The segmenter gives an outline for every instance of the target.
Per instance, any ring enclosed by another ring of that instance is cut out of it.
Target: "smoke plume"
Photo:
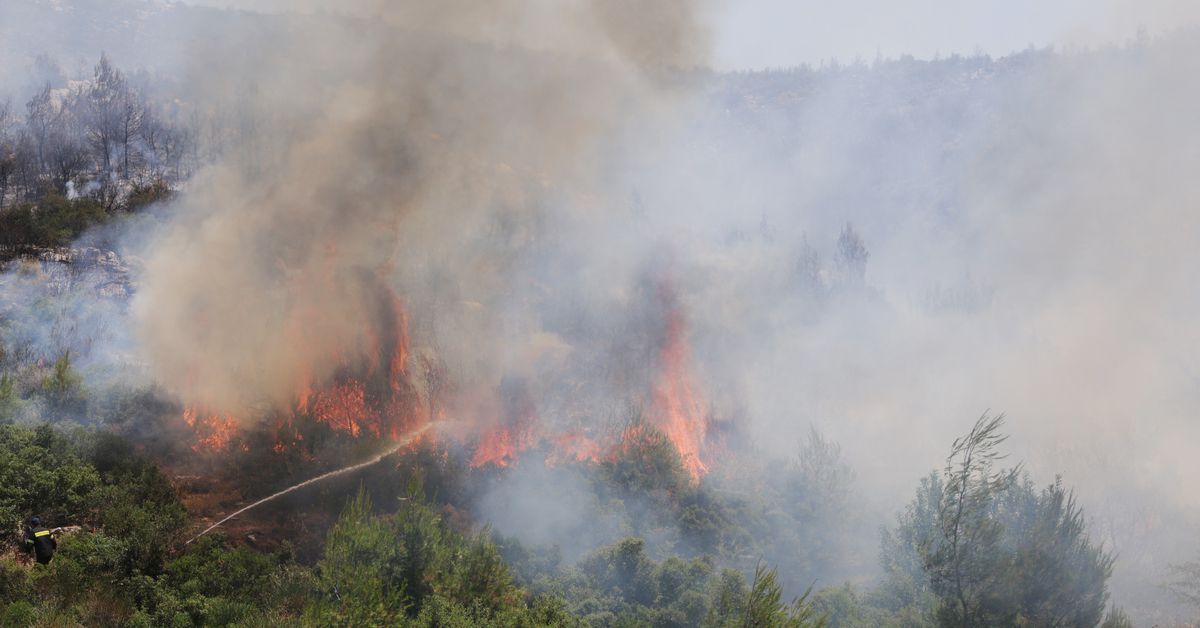
[[[424,324],[420,331],[469,376],[501,354],[518,364],[531,349],[507,346],[512,334],[534,334],[539,330],[502,328],[500,306],[520,307],[508,293],[512,260],[543,234],[527,230],[547,213],[571,204],[586,215],[613,201],[604,182],[626,135],[680,95],[654,76],[665,68],[702,62],[704,35],[690,2],[664,2],[645,7],[633,2],[524,3],[459,1],[448,3],[360,3],[340,19],[296,18],[293,29],[259,47],[239,41],[239,56],[251,48],[232,75],[197,66],[192,85],[237,102],[240,115],[258,126],[251,145],[243,145],[192,184],[176,223],[152,246],[134,308],[145,354],[157,376],[185,402],[241,415],[266,406],[285,407],[305,385],[325,385],[341,365],[371,361],[380,335],[396,334],[386,315],[394,289]],[[453,330],[438,337],[432,319],[455,319]]]

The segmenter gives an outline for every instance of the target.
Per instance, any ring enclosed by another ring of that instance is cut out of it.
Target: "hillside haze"
[[[632,1],[389,3],[221,8],[174,2],[19,0],[0,9],[0,426],[14,451],[41,452],[81,487],[39,506],[33,493],[0,501],[0,513],[15,530],[37,508],[87,532],[64,543],[63,570],[106,546],[161,596],[113,601],[113,623],[168,620],[191,594],[208,600],[184,613],[198,626],[232,617],[282,623],[437,621],[671,625],[731,625],[763,607],[778,621],[863,625],[1192,625],[1197,613],[1200,512],[1196,368],[1197,184],[1200,35],[1187,29],[1086,49],[1029,49],[999,56],[901,57],[737,73],[709,70],[722,33],[713,4],[677,0],[646,6]],[[230,559],[309,596],[307,605],[261,583],[244,599],[190,583],[207,563]],[[299,491],[233,520],[224,537],[181,543],[242,506],[309,478],[388,453],[381,462]],[[155,520],[155,552],[115,549],[137,525]],[[406,544],[418,537],[442,549],[418,565]],[[139,453],[137,473],[109,459],[121,446]],[[103,507],[105,491],[129,497],[118,516]],[[51,618],[49,607],[14,593],[36,618]],[[146,515],[130,515],[138,494],[152,494]],[[404,577],[354,578],[401,565]],[[19,483],[26,457],[0,470]],[[102,623],[97,605],[70,613]],[[349,547],[372,548],[357,567]]]

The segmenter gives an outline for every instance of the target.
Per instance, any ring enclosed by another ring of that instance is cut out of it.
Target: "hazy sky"
[[[1144,26],[1151,35],[1182,26],[1194,26],[1200,23],[1200,1],[1194,0],[705,0],[710,5],[716,45],[712,64],[721,69],[750,69],[815,64],[834,58],[847,63],[858,57],[870,62],[879,52],[887,58],[907,54],[922,58],[958,53],[967,54],[980,50],[996,57],[1033,46],[1095,45],[1128,41]],[[330,0],[187,0],[193,3],[270,10],[320,7],[331,8]],[[345,9],[341,3],[332,3],[333,11]]]
[[[713,16],[717,31],[716,65],[722,69],[780,67],[835,58],[846,63],[858,56],[869,62],[878,52],[886,56],[909,54],[924,58],[937,54],[970,53],[978,49],[997,56],[1035,45],[1089,45],[1130,40],[1142,25],[1152,34],[1180,26],[1195,25],[1198,12],[1195,0],[740,0],[721,2]]]

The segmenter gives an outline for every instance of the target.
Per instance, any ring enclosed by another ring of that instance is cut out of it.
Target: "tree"
[[[662,432],[649,423],[639,414],[630,421],[623,431],[621,444],[614,455],[601,463],[604,478],[623,491],[625,495],[639,495],[646,494],[662,499],[685,492],[690,484],[690,479],[685,470],[678,449]]]
[[[28,73],[31,86],[40,86],[47,85],[57,88],[66,84],[66,78],[60,66],[48,54],[42,53],[37,55],[32,63],[28,68]]]
[[[795,528],[792,540],[780,553],[789,557],[782,579],[788,590],[799,591],[816,577],[829,577],[841,565],[846,564],[853,551],[852,544],[854,518],[852,496],[853,473],[842,457],[840,446],[813,427],[798,448],[798,454],[778,476],[781,490],[776,498],[791,518],[786,527]]]
[[[937,514],[944,494],[944,483],[940,474],[933,472],[921,480],[914,499],[897,518],[895,529],[884,529],[882,533],[880,559],[884,577],[876,592],[879,605],[896,615],[909,617],[914,624],[933,625],[938,599],[931,587],[921,550],[923,543],[935,536],[938,522]]]
[[[806,592],[790,604],[782,603],[782,591],[778,583],[775,569],[768,569],[761,564],[756,567],[754,577],[748,590],[740,574],[729,572],[724,573],[716,589],[714,602],[704,625],[714,628],[817,628],[825,626],[825,619],[817,613],[809,601],[810,592]]]
[[[20,399],[17,393],[13,376],[6,373],[0,376],[0,425],[11,423],[20,405]],[[2,348],[0,348],[0,353],[2,353]]]
[[[1039,492],[1018,466],[1011,469],[996,468],[1004,456],[997,450],[1006,437],[1000,433],[1004,415],[992,418],[985,412],[967,435],[955,441],[943,473],[923,480],[916,497],[900,518],[897,528],[884,534],[882,560],[886,578],[879,591],[880,602],[894,612],[925,622],[932,614],[942,626],[1036,625],[1043,626],[1095,626],[1102,621],[1108,596],[1107,581],[1111,575],[1114,557],[1092,541],[1086,530],[1084,514],[1071,493],[1059,480]]]
[[[133,143],[140,133],[143,126],[145,109],[137,92],[127,89],[122,108],[120,135],[122,164],[122,178],[129,179],[130,159],[134,152],[131,148]]]
[[[0,102],[0,210],[3,210],[10,186],[10,183],[16,172],[17,149],[15,139],[10,129],[11,123],[11,101],[5,100]]]
[[[1019,469],[995,470],[994,465],[1005,457],[996,449],[1008,438],[999,432],[1004,416],[991,417],[985,412],[967,435],[955,441],[944,471],[945,487],[938,509],[936,533],[919,541],[933,590],[943,599],[951,602],[942,606],[940,617],[944,625],[966,626],[987,625],[985,608],[990,606],[998,575],[1002,572],[999,546],[1002,529],[997,521],[989,516],[992,500],[1012,486]]]
[[[40,514],[47,522],[55,524],[82,521],[94,504],[93,498],[100,483],[99,473],[81,460],[65,437],[46,424],[35,429],[12,425],[0,425],[0,528],[7,530],[17,529],[22,522],[32,514]]]
[[[49,171],[46,154],[51,134],[54,130],[61,114],[61,109],[55,105],[51,86],[46,83],[26,104],[26,126],[31,137],[36,159],[35,171],[39,174]]]
[[[810,319],[818,313],[820,306],[828,294],[828,287],[827,282],[828,274],[824,266],[824,260],[819,252],[804,235],[800,246],[794,271],[794,281],[800,293],[805,299],[802,305],[805,316]]]
[[[1060,478],[1038,493],[1029,479],[1025,480],[1000,496],[994,507],[995,515],[1005,530],[1006,545],[1012,557],[1010,571],[1002,575],[1006,578],[1007,607],[1015,610],[1018,619],[1032,625],[1055,626],[1093,626],[1101,621],[1108,595],[1105,585],[1112,572],[1114,557],[1090,541],[1082,511],[1071,492],[1063,487]]]
[[[521,590],[517,589],[497,547],[491,541],[487,531],[471,537],[455,532],[425,503],[419,489],[411,487],[403,507],[392,516],[374,516],[366,491],[360,489],[328,536],[324,557],[318,564],[317,573],[322,595],[308,608],[309,619],[316,623],[346,625],[394,625],[428,612],[456,617],[465,613],[475,624],[492,622],[505,613],[522,613],[525,609]]]
[[[64,112],[59,118],[47,139],[45,150],[47,173],[58,191],[68,191],[68,184],[76,180],[78,176],[88,169],[89,164],[86,148],[78,139],[79,135],[74,129],[73,118]]]
[[[41,391],[51,410],[57,413],[69,413],[76,414],[81,413],[86,404],[86,400],[83,392],[82,376],[72,367],[71,362],[70,352],[66,350],[55,362],[50,372],[41,381]]]
[[[186,126],[179,124],[172,124],[160,108],[147,103],[142,110],[140,125],[140,137],[143,142],[151,176],[156,180],[186,178],[186,173],[183,164],[183,159],[191,144],[191,132]]]
[[[866,264],[869,258],[869,254],[861,237],[851,223],[847,222],[843,228],[838,240],[835,258],[835,267],[842,280],[848,284],[858,286],[864,282]]]
[[[325,620],[346,625],[369,625],[396,624],[410,605],[406,601],[405,580],[401,575],[408,562],[404,545],[397,543],[385,519],[373,517],[371,502],[365,491],[360,490],[347,506],[340,519],[329,533],[323,558],[317,565],[318,578],[324,597],[312,610]]]
[[[1172,596],[1200,612],[1200,557],[1193,561],[1170,565],[1172,580],[1165,585]]]
[[[112,159],[126,132],[131,96],[128,85],[121,71],[111,64],[106,54],[102,53],[99,61],[95,68],[91,85],[79,97],[88,139],[99,157],[103,172],[108,173],[112,171]]]

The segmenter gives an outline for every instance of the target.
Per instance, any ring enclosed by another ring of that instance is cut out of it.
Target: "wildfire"
[[[605,449],[601,444],[579,431],[572,431],[563,434],[554,440],[554,453],[549,462],[574,461],[596,463],[600,461]]]
[[[655,390],[650,417],[651,421],[675,446],[679,452],[684,466],[695,482],[708,470],[708,465],[702,457],[705,448],[707,432],[707,422],[700,398],[695,392],[688,366],[688,354],[683,316],[677,307],[671,307],[668,314],[664,340],[661,351],[661,377]]]
[[[651,433],[665,446],[673,447],[678,453],[683,467],[694,483],[710,469],[710,457],[716,449],[709,441],[708,419],[704,402],[690,373],[685,318],[670,283],[664,280],[657,283],[654,297],[664,313],[657,357],[658,376],[649,389],[650,404],[645,416],[646,424],[638,429],[626,429],[597,440],[578,428],[556,432],[551,425],[539,422],[535,405],[523,382],[515,381],[502,382],[498,394],[504,408],[500,413],[501,419],[489,426],[478,440],[470,460],[471,465],[477,467],[489,464],[505,467],[516,461],[522,451],[543,445],[551,449],[545,460],[551,464],[578,461],[598,462],[618,456]]]
[[[388,290],[378,309],[377,324],[365,335],[372,346],[361,348],[362,360],[357,366],[342,358],[339,381],[321,388],[315,381],[305,381],[298,387],[294,414],[307,416],[334,429],[357,437],[368,435],[377,438],[397,438],[402,433],[428,423],[408,376],[409,339],[407,315],[399,298]]]
[[[317,394],[311,405],[311,412],[313,417],[335,429],[348,432],[356,438],[366,429],[377,438],[380,434],[380,414],[368,405],[364,386],[361,382],[352,381],[347,383],[337,385],[327,391]]]
[[[234,417],[227,415],[210,414],[199,411],[193,407],[186,407],[183,411],[183,421],[196,432],[197,439],[191,448],[197,452],[218,452],[227,449],[237,429],[237,422]]]
[[[478,467],[489,463],[502,467],[506,467],[518,458],[519,452],[529,448],[536,442],[532,434],[528,432],[514,433],[507,429],[496,429],[488,434],[482,439],[471,460],[471,466]]]
[[[451,390],[460,403],[452,407],[465,414],[464,429],[452,437],[468,447],[469,465],[509,467],[527,450],[545,447],[547,463],[598,462],[616,457],[644,435],[644,431],[595,432],[584,426],[554,429],[554,421],[542,421],[531,387],[521,378],[506,378],[492,391],[465,391],[455,388],[434,355],[424,351],[414,354],[410,351],[408,318],[399,298],[389,291],[376,302],[374,327],[362,336],[365,345],[352,352],[321,348],[337,365],[324,380],[301,374],[290,405],[273,414],[275,429],[273,452],[281,455],[297,449],[308,458],[313,452],[306,449],[306,425],[319,424],[353,438],[395,439],[428,425],[436,417],[443,418],[447,409],[442,398]],[[657,377],[648,387],[649,406],[644,418],[662,444],[675,447],[684,468],[694,482],[708,471],[714,449],[709,439],[705,405],[690,372],[685,319],[668,283],[659,283],[657,295],[663,314],[657,361]],[[186,408],[182,418],[197,435],[193,450],[215,452],[227,449],[240,425],[232,415],[199,411],[195,406]],[[304,341],[302,324],[287,327],[299,343]]]
[[[282,453],[301,444],[304,439],[302,432],[293,426],[298,418],[316,422],[353,437],[396,438],[428,423],[428,411],[409,378],[407,363],[409,355],[408,320],[400,299],[388,289],[384,289],[374,309],[373,327],[364,334],[364,346],[352,353],[321,346],[306,337],[305,321],[314,322],[302,314],[295,316],[285,327],[285,333],[301,347],[299,353],[306,356],[325,355],[324,361],[338,365],[330,381],[320,381],[312,375],[303,375],[297,383],[291,406],[275,412],[275,453]],[[184,422],[196,432],[195,451],[221,451],[227,448],[240,423],[232,415],[208,412],[189,406],[183,412]]]
[[[476,467],[489,463],[504,467],[515,461],[521,452],[534,446],[541,440],[537,433],[538,421],[537,409],[523,380],[510,379],[502,382],[499,389],[499,394],[502,404],[502,410],[499,422],[486,432],[475,451],[470,464]]]

